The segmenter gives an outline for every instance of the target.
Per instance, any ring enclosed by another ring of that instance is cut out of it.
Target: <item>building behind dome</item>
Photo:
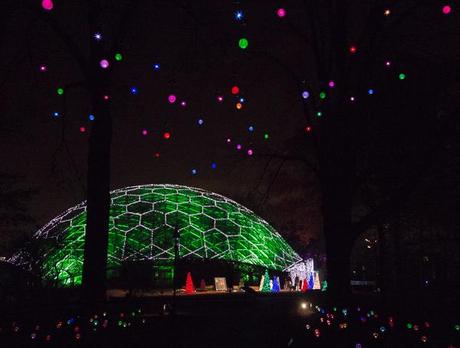
[[[199,189],[184,186],[163,184],[136,186],[111,191],[111,201],[109,227],[108,266],[109,275],[118,274],[124,265],[131,263],[152,263],[170,268],[174,261],[174,230],[178,229],[179,239],[179,256],[180,260],[228,262],[265,268],[280,272],[284,271],[301,259],[272,226],[245,207],[223,196]],[[35,239],[48,245],[43,249],[42,268],[43,278],[60,286],[69,286],[81,284],[86,216],[86,201],[69,209],[48,223],[35,234]],[[21,255],[17,255],[12,261],[20,264]]]

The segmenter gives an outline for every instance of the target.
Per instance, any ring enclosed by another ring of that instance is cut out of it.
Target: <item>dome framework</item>
[[[243,263],[279,271],[283,271],[301,259],[272,226],[245,207],[226,197],[200,189],[177,185],[162,184],[134,186],[112,191],[109,223],[108,270],[119,270],[123,262],[144,261],[174,262],[174,231],[177,227],[179,234],[179,258],[215,259]],[[47,247],[42,264],[42,273],[47,280],[53,281],[62,286],[77,285],[81,283],[85,229],[86,225],[86,202],[82,202],[53,219],[35,234],[34,238],[49,241],[52,247]]]

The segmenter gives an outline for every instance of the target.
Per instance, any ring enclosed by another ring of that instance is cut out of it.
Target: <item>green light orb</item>
[[[408,329],[412,329],[413,328],[413,324],[411,323],[407,323],[406,326]]]
[[[239,41],[239,46],[241,49],[245,49],[247,48],[249,43],[247,39],[245,38],[241,38]]]
[[[321,117],[322,116],[322,112],[320,111],[319,111],[316,113],[317,117]]]
[[[399,74],[399,79],[402,80],[404,80],[406,78],[406,74],[402,73]]]
[[[457,323],[454,327],[456,331],[460,331],[460,325],[458,324]]]
[[[269,134],[267,133],[264,134],[264,138],[265,140],[269,139]]]
[[[321,100],[322,99],[325,99],[326,97],[326,93],[324,92],[320,92],[319,96]]]
[[[117,61],[121,61],[123,58],[121,53],[116,53],[115,56],[115,60]]]
[[[62,88],[58,88],[57,91],[58,96],[59,95],[63,95],[64,93],[64,89]]]

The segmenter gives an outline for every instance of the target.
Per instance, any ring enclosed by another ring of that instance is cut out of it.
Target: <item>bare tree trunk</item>
[[[108,237],[110,202],[110,153],[112,133],[112,121],[109,104],[109,100],[104,100],[104,95],[108,95],[109,77],[104,71],[95,71],[91,74],[95,77],[91,88],[92,105],[95,118],[89,142],[87,185],[87,220],[85,241],[82,286],[82,298],[84,302],[89,303],[105,301]]]

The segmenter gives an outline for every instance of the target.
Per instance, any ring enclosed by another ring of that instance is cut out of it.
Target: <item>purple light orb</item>
[[[101,68],[106,69],[109,67],[109,61],[106,59],[102,59],[99,64],[100,64]]]
[[[332,79],[331,82],[330,80],[328,84],[330,88],[333,88],[335,85],[335,83]]]
[[[48,11],[51,11],[53,8],[54,7],[53,2],[52,0],[42,0],[41,4],[42,8]]]
[[[46,65],[40,65],[39,68],[40,72],[46,72],[47,70],[47,69]]]
[[[248,155],[251,156],[253,155],[253,150],[251,149],[250,148],[247,152]]]
[[[302,94],[302,98],[304,99],[308,99],[310,95],[308,91],[303,91]]]
[[[237,144],[236,147],[237,150],[241,150],[242,149],[242,145],[241,144]]]
[[[181,101],[180,105],[183,107],[185,107],[187,105],[185,101]]]
[[[142,130],[142,135],[145,136],[148,134],[148,131],[145,129]]]
[[[168,96],[168,100],[170,104],[175,103],[176,99],[176,96],[172,94]]]
[[[286,10],[284,8],[280,8],[276,10],[278,11],[276,12],[278,17],[281,18],[285,17],[286,13]]]

